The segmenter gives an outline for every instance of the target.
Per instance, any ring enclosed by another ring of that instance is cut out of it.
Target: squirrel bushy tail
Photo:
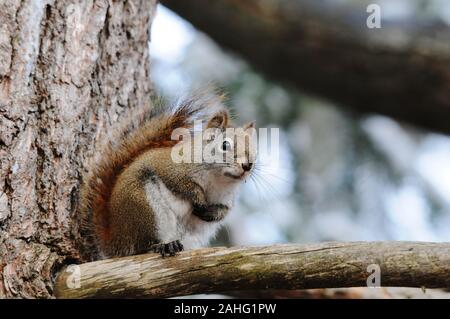
[[[148,107],[133,111],[119,123],[119,127],[108,136],[104,146],[98,150],[99,161],[94,162],[95,167],[90,167],[83,181],[81,192],[79,210],[79,236],[81,240],[79,250],[84,259],[92,260],[101,257],[101,244],[110,240],[109,214],[108,206],[112,190],[119,175],[132,161],[145,152],[153,148],[173,147],[178,141],[171,139],[172,131],[177,128],[192,128],[194,120],[207,119],[210,115],[223,108],[221,101],[216,96],[203,94],[184,99],[173,106],[166,106],[161,102],[153,103],[153,107]]]

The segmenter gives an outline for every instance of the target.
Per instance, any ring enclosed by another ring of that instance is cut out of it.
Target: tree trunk
[[[361,113],[374,112],[383,114],[433,130],[450,133],[450,43],[450,29],[437,26],[428,27],[416,21],[412,24],[401,22],[397,24],[388,23],[382,16],[385,8],[381,7],[381,29],[369,29],[365,23],[370,14],[366,12],[366,5],[377,1],[367,1],[356,6],[353,1],[350,8],[322,1],[312,0],[275,0],[271,1],[253,0],[192,0],[188,1],[162,0],[162,3],[179,14],[220,44],[240,54],[250,63],[271,77],[292,84],[302,90],[325,98]]]
[[[81,177],[105,135],[130,108],[149,103],[150,91],[148,53],[149,27],[156,8],[156,1],[138,0],[123,1],[101,0],[96,1],[4,0],[0,4],[0,297],[53,297],[53,275],[63,264],[80,257],[74,244],[78,237],[74,220]]]

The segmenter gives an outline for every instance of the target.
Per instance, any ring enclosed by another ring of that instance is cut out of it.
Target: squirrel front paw
[[[162,257],[169,256],[175,256],[177,252],[180,252],[184,250],[184,248],[182,244],[179,240],[177,240],[167,243],[160,243],[152,245],[151,248],[154,252],[161,254]]]
[[[208,222],[219,221],[223,219],[226,215],[229,210],[229,207],[223,204],[211,204],[207,205],[194,205],[193,210],[193,214],[203,220]]]

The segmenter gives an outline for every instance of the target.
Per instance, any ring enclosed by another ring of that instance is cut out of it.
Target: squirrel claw
[[[175,256],[177,252],[184,250],[183,246],[179,240],[177,240],[167,243],[160,243],[152,245],[152,250],[157,253],[161,254],[162,257],[171,256]]]

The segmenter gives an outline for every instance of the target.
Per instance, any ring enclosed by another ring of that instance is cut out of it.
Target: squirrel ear
[[[252,122],[246,123],[243,127],[244,131],[248,130],[249,129],[255,128],[255,121],[250,121]]]
[[[207,128],[226,128],[228,124],[228,112],[224,110],[217,113],[212,117],[208,123]]]

